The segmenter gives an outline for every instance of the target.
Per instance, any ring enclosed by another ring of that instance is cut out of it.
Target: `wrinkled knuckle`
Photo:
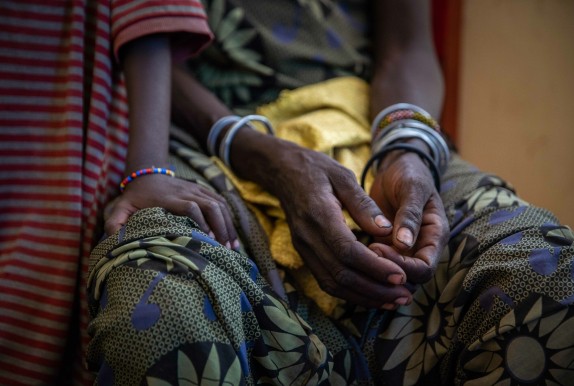
[[[354,285],[352,277],[353,276],[348,270],[344,269],[341,269],[334,273],[334,279],[338,286],[347,287]]]
[[[340,235],[333,238],[330,242],[333,248],[337,255],[337,259],[342,263],[347,266],[353,263],[354,259],[351,250],[351,243],[344,235]]]
[[[317,205],[310,205],[307,210],[301,213],[301,218],[303,218],[306,222],[311,223],[316,223],[320,221],[320,219],[325,218],[325,215],[321,207]]]
[[[331,176],[331,180],[334,184],[339,185],[349,185],[356,182],[356,177],[354,173],[349,169],[340,165]]]
[[[414,205],[410,205],[405,208],[403,212],[404,216],[409,223],[413,225],[418,224],[422,221],[422,216],[423,214],[420,208]]]
[[[431,187],[426,179],[420,176],[416,175],[410,175],[403,178],[401,182],[403,187],[417,204],[422,206],[428,199],[432,191]],[[434,188],[434,182],[431,180],[432,187]]]
[[[304,220],[306,222],[316,220],[322,215],[321,207],[320,203],[324,201],[321,197],[321,195],[315,192],[310,192],[310,193],[303,195],[300,199],[297,205],[293,207],[294,210],[292,214],[297,218]]]
[[[215,201],[215,203],[219,206],[221,210],[228,210],[229,206],[228,206],[226,201],[224,200],[220,201]]]
[[[213,212],[218,211],[219,211],[221,207],[219,202],[218,202],[214,200],[209,200],[206,205],[206,207],[205,209]]]
[[[188,201],[186,204],[186,209],[191,213],[197,212],[200,208],[197,202],[193,201]]]
[[[342,178],[344,178],[345,181],[354,181],[356,180],[356,176],[355,175],[350,169],[344,167],[342,168],[340,173]]]
[[[410,182],[413,187],[413,189],[415,189],[419,191],[423,191],[427,188],[428,182],[426,178],[416,177],[412,177]]]
[[[325,279],[319,282],[319,285],[322,290],[330,295],[334,296],[338,296],[340,292],[340,289],[338,285],[335,280],[328,278],[330,279]]]
[[[369,196],[361,194],[358,198],[358,208],[362,211],[371,211],[373,208],[374,203],[372,199]]]
[[[338,247],[339,261],[345,266],[352,266],[354,262],[355,264],[355,259],[350,250],[346,245],[340,245],[342,246]]]

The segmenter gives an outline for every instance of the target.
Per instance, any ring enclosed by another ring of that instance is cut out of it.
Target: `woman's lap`
[[[456,157],[443,180],[443,199],[451,227],[450,239],[433,279],[416,291],[413,304],[400,308],[371,332],[373,338],[369,348],[376,359],[373,369],[382,370],[377,376],[392,384],[420,384],[422,376],[430,382],[461,384],[472,380],[478,384],[540,384],[545,380],[560,384],[567,383],[572,370],[571,358],[574,350],[574,310],[570,306],[574,299],[574,239],[570,229],[558,225],[556,218],[547,211],[529,205],[517,197],[506,183],[494,176],[482,173]]]
[[[100,371],[100,384],[106,384],[107,375],[123,383],[175,384],[178,377],[247,383],[288,379],[315,384],[328,377],[330,384],[420,384],[423,380],[459,383],[474,378],[486,385],[509,379],[519,383],[543,378],[562,384],[570,364],[565,358],[574,350],[574,312],[569,308],[574,292],[572,235],[546,211],[530,206],[518,199],[500,179],[479,172],[456,158],[444,179],[443,198],[453,232],[434,279],[417,290],[413,303],[391,313],[343,307],[330,319],[288,283],[283,293],[277,286],[279,276],[253,219],[238,220],[244,243],[253,260],[223,248],[194,228],[194,222],[153,209],[138,212],[121,233],[103,241],[92,254],[90,294],[94,319],[89,328],[93,338],[88,355],[89,363]],[[191,164],[230,200],[236,216],[248,216],[233,190],[204,158],[176,147],[183,168]]]
[[[88,361],[100,372],[97,383],[139,384],[145,380],[150,384],[177,384],[178,379],[186,379],[197,384],[210,380],[216,383],[240,384],[252,378],[262,379],[264,373],[268,378],[326,377],[331,355],[304,321],[287,308],[287,304],[273,293],[251,260],[216,243],[197,230],[191,221],[173,216],[158,208],[138,212],[130,219],[119,242],[104,242],[93,254],[101,257],[96,271],[100,276],[90,280],[93,312],[97,315],[89,327],[93,337],[88,354]],[[152,232],[155,236],[143,237]]]

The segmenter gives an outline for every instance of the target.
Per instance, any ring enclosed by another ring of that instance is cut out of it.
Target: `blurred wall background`
[[[532,204],[550,209],[564,223],[574,229],[574,0],[463,0],[461,14],[460,65],[457,145],[463,157],[484,170],[497,174],[511,182],[521,196]]]

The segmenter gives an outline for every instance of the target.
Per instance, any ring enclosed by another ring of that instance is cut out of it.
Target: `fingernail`
[[[215,238],[215,236],[213,232],[211,231],[209,231],[208,236],[213,239]]]
[[[225,247],[228,249],[231,249],[231,245],[229,241],[225,243]]]
[[[407,297],[400,297],[395,300],[395,303],[401,305],[405,305],[409,303],[410,299]]]
[[[238,239],[235,239],[232,243],[232,247],[234,250],[238,250],[240,247],[240,243]]]
[[[386,310],[391,311],[397,308],[397,305],[392,303],[387,303],[383,305],[379,308]]]
[[[404,276],[401,274],[392,274],[388,276],[388,281],[393,284],[398,285],[400,285],[404,283]]]
[[[407,228],[400,228],[397,234],[397,239],[402,243],[410,247],[413,245],[413,241],[414,237],[411,231]]]
[[[390,221],[383,216],[381,215],[377,215],[374,219],[375,224],[379,227],[382,228],[390,228],[392,225]]]

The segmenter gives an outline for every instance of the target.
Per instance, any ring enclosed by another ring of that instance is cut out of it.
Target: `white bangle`
[[[429,146],[436,164],[440,172],[444,173],[448,165],[450,158],[450,151],[446,142],[439,133],[427,125],[416,120],[406,120],[396,121],[389,125],[388,130],[384,130],[372,143],[372,152],[375,153],[381,149],[401,139],[405,139],[409,137],[417,137],[423,140]],[[418,132],[418,134],[413,133]]]
[[[209,132],[206,143],[207,150],[209,155],[216,155],[216,145],[217,139],[223,128],[229,124],[236,122],[242,118],[236,115],[231,115],[229,116],[225,116],[216,121],[212,126]]]
[[[269,135],[274,135],[274,131],[272,125],[266,117],[259,115],[248,115],[236,121],[233,125],[226,133],[220,145],[219,150],[219,157],[227,167],[231,168],[229,157],[230,155],[230,147],[234,137],[239,130],[241,128],[246,125],[253,129],[249,122],[256,121],[263,123]]]

